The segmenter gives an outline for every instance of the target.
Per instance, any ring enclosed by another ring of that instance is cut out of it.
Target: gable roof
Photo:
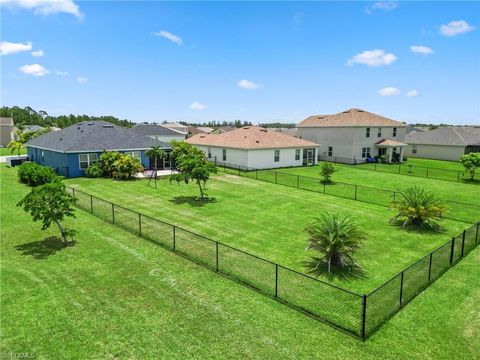
[[[331,115],[314,115],[307,118],[298,124],[298,127],[357,127],[380,126],[405,127],[406,125],[398,121],[387,118],[364,110],[352,108],[346,111]]]
[[[201,128],[193,127],[189,126],[188,129],[188,134],[191,136],[199,134],[205,134],[206,132],[200,129]]]
[[[76,124],[61,130],[44,134],[27,142],[27,146],[42,148],[43,149],[64,152],[99,151],[108,150],[138,150],[147,149],[156,146],[160,146],[164,148],[170,148],[170,145],[145,136],[140,135],[128,129],[103,121],[97,121],[95,122],[84,122]]]
[[[461,146],[476,145],[480,145],[480,127],[471,126],[469,127],[442,127],[425,132],[416,132],[406,135],[405,140],[408,144],[442,145],[456,145]]]
[[[189,144],[198,145],[213,146],[229,148],[248,149],[260,149],[283,148],[312,147],[318,147],[319,145],[313,142],[301,139],[279,132],[255,126],[246,126],[241,128],[220,134],[202,134],[196,135],[186,140]]]
[[[129,130],[138,134],[146,136],[156,135],[171,136],[185,136],[185,134],[170,128],[157,124],[137,124]]]

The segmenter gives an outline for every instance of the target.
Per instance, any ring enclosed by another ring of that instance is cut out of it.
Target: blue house
[[[155,146],[161,146],[168,155],[172,149],[169,144],[141,135],[122,127],[103,121],[84,122],[73,125],[59,131],[47,133],[31,140],[26,144],[29,160],[45,166],[49,166],[65,177],[75,177],[84,176],[88,166],[98,161],[103,151],[116,151],[129,154],[139,159],[143,166],[148,170],[153,162],[145,155],[145,151]],[[170,169],[170,164],[169,156],[160,164],[159,169]]]

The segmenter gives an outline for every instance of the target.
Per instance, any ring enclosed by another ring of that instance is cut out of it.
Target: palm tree
[[[359,248],[366,235],[354,221],[348,216],[343,217],[338,214],[333,214],[325,213],[320,218],[316,218],[314,222],[305,228],[306,231],[309,235],[309,244],[306,250],[313,250],[321,254],[318,256],[312,256],[310,260],[305,264],[309,273],[320,274],[326,272],[328,277],[332,277],[332,270],[348,272],[355,270],[361,271],[361,267],[353,257],[354,252]]]
[[[154,160],[154,172],[155,188],[157,188],[157,178],[158,160],[166,157],[166,154],[163,149],[159,146],[155,146],[150,149],[146,151],[145,150],[145,155],[149,157],[150,159],[153,158]],[[151,176],[148,185],[149,185],[152,178]]]
[[[24,146],[23,142],[15,140],[12,140],[7,146],[7,148],[11,149],[11,151],[12,155],[16,150],[17,152],[19,157],[22,147]]]
[[[393,201],[391,205],[398,213],[391,219],[392,222],[399,221],[403,223],[403,227],[410,224],[430,228],[435,228],[439,226],[438,222],[442,220],[442,214],[446,209],[441,200],[436,197],[432,192],[419,187],[412,187],[398,193],[400,198],[399,200]]]

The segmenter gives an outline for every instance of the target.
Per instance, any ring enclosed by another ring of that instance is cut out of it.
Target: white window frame
[[[382,135],[382,129],[380,126],[377,130],[377,136],[379,139]]]
[[[366,138],[369,138],[370,136],[370,127],[367,127],[366,130]]]
[[[222,149],[222,161],[225,162],[227,161],[227,149],[223,148],[225,149]]]
[[[280,150],[276,149],[275,151],[274,149],[274,162],[279,162],[280,160]]]
[[[295,149],[295,161],[297,161],[301,160],[301,149]]]
[[[333,146],[329,146],[328,149],[328,156],[331,157],[333,156]]]
[[[371,156],[371,148],[369,147],[363,147],[362,150],[362,158],[372,157]]]
[[[45,161],[45,157],[44,150],[41,150],[41,161],[44,162]]]
[[[412,154],[417,154],[417,145],[412,145]]]
[[[140,162],[141,160],[141,151],[128,151],[130,152],[126,152],[124,153],[134,158],[137,158]]]
[[[82,170],[86,170],[89,166],[93,164],[98,163],[98,159],[99,157],[97,153],[80,153],[78,157],[79,161],[79,169]],[[82,162],[81,157],[86,155],[87,159],[86,162],[84,159]],[[82,167],[81,163],[87,163],[87,167],[83,168]],[[96,157],[95,158],[95,159],[92,158]]]

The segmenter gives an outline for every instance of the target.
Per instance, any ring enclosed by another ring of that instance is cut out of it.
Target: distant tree
[[[200,193],[200,197],[202,200],[207,198],[205,192],[205,186],[212,173],[217,173],[217,169],[215,165],[208,161],[203,151],[198,149],[192,145],[184,142],[172,141],[172,150],[171,157],[174,162],[175,160],[176,167],[180,172],[171,176],[169,181],[176,181],[177,183],[184,182],[187,184],[191,181],[196,182],[199,188]]]
[[[323,162],[320,169],[320,175],[321,175],[323,179],[322,182],[325,184],[330,184],[334,182],[331,179],[332,175],[337,171],[334,166],[330,163],[326,162]]]
[[[21,150],[23,147],[25,145],[21,142],[17,140],[12,140],[11,142],[7,144],[7,148],[10,148],[12,155],[16,150],[19,157],[20,155]]]
[[[403,224],[403,227],[410,224],[427,228],[437,228],[442,218],[442,214],[446,209],[441,200],[436,197],[432,192],[419,187],[412,187],[398,192],[395,201],[392,202],[391,207],[398,212],[391,220],[392,222],[399,221]]]
[[[158,161],[161,160],[166,157],[166,154],[163,149],[159,146],[154,146],[154,147],[146,151],[145,150],[145,155],[149,157],[150,159],[154,158],[154,174],[155,188],[157,188],[157,179]],[[149,184],[151,180],[151,177],[148,183]]]
[[[54,222],[58,227],[65,244],[68,244],[68,237],[73,237],[75,231],[64,227],[62,223],[65,217],[75,217],[73,207],[75,200],[71,195],[66,192],[64,184],[60,181],[54,181],[37,187],[32,189],[17,205],[21,207],[32,216],[34,222],[40,220],[43,222],[42,230],[48,229]]]
[[[460,159],[460,161],[464,167],[466,172],[470,175],[470,180],[474,180],[477,171],[480,167],[480,153],[467,153],[469,154],[462,155]]]
[[[337,214],[324,213],[321,217],[316,219],[313,223],[306,227],[305,231],[309,234],[307,250],[312,250],[318,252],[321,256],[312,256],[310,261],[306,263],[307,272],[318,274],[324,272],[330,277],[333,271],[341,271],[357,269],[361,268],[352,255],[361,246],[362,242],[366,237],[366,234],[361,230],[360,226],[356,223],[348,216],[343,217]]]

